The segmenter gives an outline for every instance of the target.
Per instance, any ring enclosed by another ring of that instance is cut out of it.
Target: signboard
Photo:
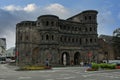
[[[91,51],[89,52],[88,53],[88,57],[92,57],[92,55],[93,55]]]

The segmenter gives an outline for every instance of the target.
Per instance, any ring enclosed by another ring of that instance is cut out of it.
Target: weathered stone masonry
[[[64,61],[66,62],[66,65],[71,65],[73,61],[74,65],[78,65],[80,62],[81,61],[85,62],[92,61],[97,61],[98,47],[98,43],[97,24],[97,14],[98,12],[94,10],[86,10],[88,11],[84,11],[76,15],[65,20],[59,19],[59,17],[54,15],[43,15],[38,17],[36,21],[23,21],[17,24],[16,27],[16,51],[19,53],[17,58],[19,59],[17,61],[19,65],[44,65],[46,60],[47,59],[48,59],[51,65],[63,65]],[[88,57],[88,53],[92,53],[92,57]],[[65,58],[64,56],[65,54]]]

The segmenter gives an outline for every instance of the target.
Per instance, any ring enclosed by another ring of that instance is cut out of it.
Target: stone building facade
[[[98,41],[99,43],[100,48],[99,46],[99,58],[98,56],[99,61],[104,61],[109,62],[109,60],[115,60],[115,55],[114,48],[112,44],[112,36],[102,35],[101,34],[101,38],[100,36]]]
[[[106,35],[100,35],[99,38],[99,42],[98,40],[100,48],[102,49],[100,53],[104,54],[103,55],[107,55],[104,53],[108,53],[107,59],[108,58],[110,60],[120,60],[120,53],[119,55],[120,51],[120,37],[113,35],[114,36]],[[104,56],[104,57],[103,59],[100,55],[101,59],[99,60],[104,59],[105,59],[106,56]]]
[[[0,62],[5,61],[6,55],[6,38],[0,38]]]
[[[16,27],[16,43],[17,61],[18,65],[44,65],[46,60],[48,60],[51,65],[73,65],[71,64],[78,65],[81,61],[86,62],[93,61],[97,61],[98,57],[98,43],[97,24],[97,16],[98,12],[95,10],[87,10],[80,13],[65,20],[61,19],[57,16],[53,15],[43,15],[38,17],[36,21],[23,21],[17,24]]]

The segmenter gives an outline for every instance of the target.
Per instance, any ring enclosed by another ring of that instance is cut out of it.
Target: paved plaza
[[[120,80],[120,70],[109,70],[93,71],[89,72],[85,71],[86,69],[86,67],[69,67],[53,68],[52,70],[48,70],[32,71],[17,71],[13,70],[16,68],[14,67],[8,67],[8,65],[4,64],[0,64],[0,80]]]

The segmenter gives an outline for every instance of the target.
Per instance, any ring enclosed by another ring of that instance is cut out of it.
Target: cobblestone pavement
[[[86,69],[86,67],[68,67],[56,68],[51,69],[53,70],[49,70],[33,71],[14,71],[15,67],[5,67],[9,65],[4,64],[0,64],[0,80],[120,80],[120,70],[113,70],[99,71],[95,71],[89,72],[85,71]]]

